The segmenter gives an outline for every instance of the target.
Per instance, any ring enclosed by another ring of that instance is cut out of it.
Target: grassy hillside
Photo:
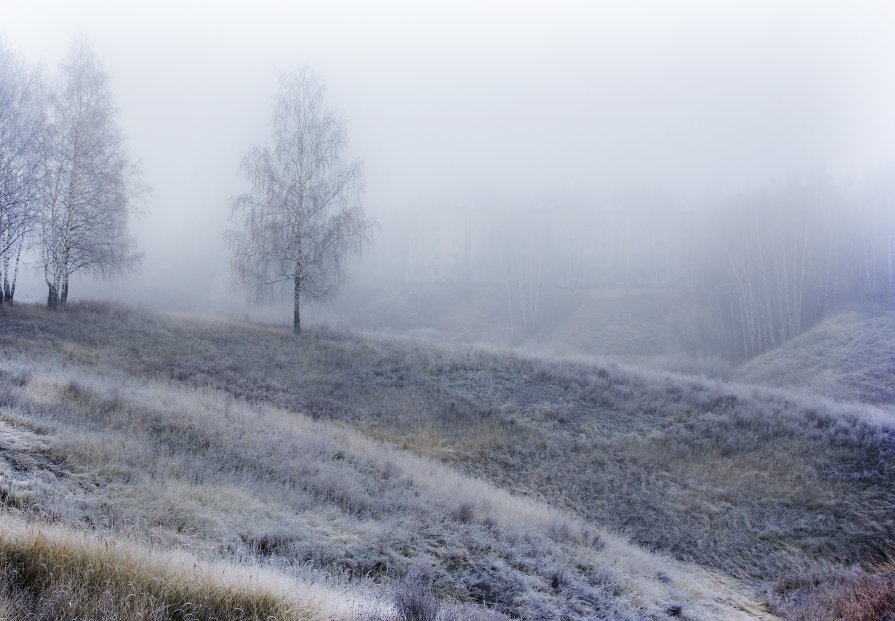
[[[860,402],[885,407],[895,407],[895,311],[851,311],[828,317],[818,325],[769,352],[750,361],[735,374],[738,381],[798,389],[839,400]]]
[[[390,613],[391,590],[414,587],[456,607],[442,618],[649,619],[815,618],[824,596],[878,613],[887,606],[888,563],[895,538],[895,435],[891,422],[878,412],[682,377],[463,349],[436,349],[409,342],[318,332],[294,338],[286,330],[204,319],[174,318],[87,304],[62,315],[24,306],[0,314],[0,432],[4,519],[42,519],[192,555],[203,562],[262,568],[295,586],[284,610],[307,609],[338,618]],[[16,594],[14,579],[4,588]]]

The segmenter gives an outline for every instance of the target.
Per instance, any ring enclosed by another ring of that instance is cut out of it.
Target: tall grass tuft
[[[439,614],[440,604],[424,582],[420,580],[412,580],[404,583],[396,592],[395,599],[398,621],[436,621]]]
[[[180,621],[224,619],[236,621],[293,621],[310,618],[280,596],[255,586],[230,583],[217,579],[206,567],[196,562],[191,566],[154,559],[143,551],[139,555],[126,546],[111,540],[102,541],[55,528],[18,527],[0,532],[0,618],[47,621],[75,619],[141,619],[151,621]]]

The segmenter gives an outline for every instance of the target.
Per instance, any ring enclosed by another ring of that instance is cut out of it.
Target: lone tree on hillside
[[[71,274],[81,271],[105,277],[135,268],[141,257],[133,252],[134,243],[128,232],[128,221],[132,202],[145,188],[140,185],[140,174],[128,156],[121,133],[115,119],[116,112],[106,73],[85,43],[77,42],[61,66],[60,79],[51,96],[49,109],[50,129],[45,152],[45,167],[42,202],[39,220],[39,241],[42,266],[48,288],[48,309],[65,308]]]
[[[345,162],[344,155],[348,142],[343,125],[326,105],[324,82],[307,68],[283,77],[274,107],[273,140],[271,146],[256,146],[244,157],[241,168],[251,184],[251,191],[231,198],[231,219],[236,228],[228,232],[228,242],[233,251],[233,268],[239,282],[260,299],[291,284],[293,293],[293,332],[300,333],[300,303],[302,299],[319,300],[333,293],[341,280],[346,255],[359,251],[368,238],[373,224],[365,217],[361,202],[361,168],[357,161]]]
[[[42,151],[45,134],[45,113],[39,72],[29,71],[23,62],[0,41],[0,304],[13,302],[16,279],[25,238],[34,228],[42,162]]]

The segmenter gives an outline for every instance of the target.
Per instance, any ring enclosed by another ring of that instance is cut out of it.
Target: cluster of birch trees
[[[729,350],[736,355],[747,357],[764,352],[795,335],[837,306],[851,302],[871,302],[891,307],[895,299],[895,186],[888,182],[867,184],[861,188],[842,189],[825,182],[797,183],[744,197],[716,211],[702,253],[702,289],[712,300]]]
[[[129,157],[116,118],[116,112],[107,74],[84,41],[76,42],[54,76],[46,77],[39,69],[31,68],[0,41],[0,274],[2,281],[1,303],[12,304],[24,249],[33,251],[48,288],[48,308],[65,308],[72,276],[80,272],[104,277],[134,268],[140,260],[127,229],[134,199],[143,191],[139,171]]]

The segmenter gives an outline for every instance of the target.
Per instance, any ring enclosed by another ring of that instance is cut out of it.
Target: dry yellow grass
[[[192,619],[247,621],[310,621],[322,617],[312,605],[300,603],[269,571],[247,570],[222,563],[209,563],[183,552],[147,548],[127,543],[116,537],[92,535],[55,525],[27,523],[6,514],[0,516],[0,566],[2,570],[2,600],[0,619],[64,620],[69,619],[140,619],[156,621],[184,621]]]

